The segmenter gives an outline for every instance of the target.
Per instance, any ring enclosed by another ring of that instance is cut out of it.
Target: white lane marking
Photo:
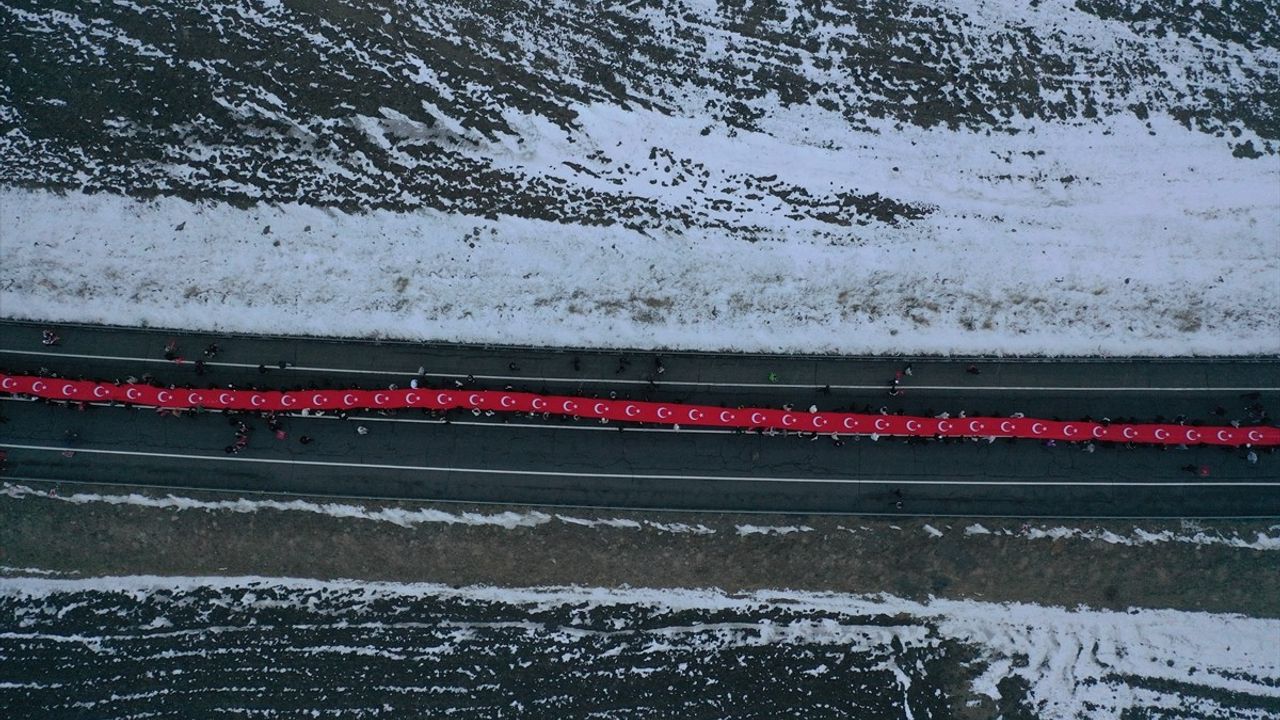
[[[513,376],[509,375],[471,375],[478,380],[532,383],[654,385],[673,387],[728,387],[743,388],[814,389],[825,386],[821,382],[796,384],[790,383],[703,381],[657,381],[611,378]],[[1113,387],[1091,386],[984,386],[952,385],[908,385],[913,390],[983,392],[1022,391],[1076,392],[1280,392],[1280,387]],[[0,353],[39,356],[58,357],[172,365],[173,361],[156,358],[142,358],[9,349],[0,349]],[[396,377],[415,377],[417,371],[380,370],[289,365],[287,370],[323,373],[378,375]],[[868,385],[844,384],[829,384],[832,390],[883,390],[885,385],[881,383]],[[257,364],[206,361],[205,366],[257,369]],[[467,378],[466,374],[427,372],[426,377],[460,379]]]
[[[320,467],[353,468],[488,475],[660,480],[830,484],[877,485],[903,484],[961,486],[1037,486],[1156,487],[1275,487],[1273,482],[1201,482],[1181,481],[1173,482],[1079,481],[1038,480],[1028,481],[958,480],[900,480],[895,478],[880,480],[852,478],[809,478],[658,474],[583,472],[403,465],[247,457],[98,449],[76,447],[75,453],[195,460]],[[0,447],[11,449],[57,452],[65,451],[66,447],[0,443]]]

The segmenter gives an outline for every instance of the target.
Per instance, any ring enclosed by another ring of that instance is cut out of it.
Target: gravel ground
[[[137,497],[167,497],[141,488],[26,484],[24,491],[0,494],[0,564],[8,575],[40,570],[75,576],[142,574],[208,576],[260,575],[324,579],[346,578],[521,587],[551,585],[670,587],[716,587],[731,591],[778,588],[856,593],[885,592],[910,599],[947,598],[1118,609],[1140,607],[1242,613],[1255,617],[1280,617],[1280,554],[1259,547],[1256,538],[1275,534],[1273,522],[1154,523],[1068,521],[1028,524],[1015,520],[981,521],[988,534],[965,531],[977,523],[965,518],[922,518],[910,521],[852,517],[648,513],[338,501],[349,515],[353,507],[406,523],[295,510],[261,509],[254,511],[140,506]],[[184,493],[183,498],[207,501],[237,500],[234,495]],[[1143,534],[1164,531],[1183,540],[1142,543]],[[1076,537],[1054,539],[1041,536],[1058,528],[1076,529]],[[404,521],[407,512],[419,518],[438,510],[435,522]],[[115,497],[116,503],[84,498],[89,492]],[[1095,539],[1109,532],[1130,544]],[[120,497],[136,492],[134,504],[119,504]],[[503,521],[519,526],[462,524]],[[669,531],[680,522],[695,530]],[[79,493],[81,502],[65,502]]]

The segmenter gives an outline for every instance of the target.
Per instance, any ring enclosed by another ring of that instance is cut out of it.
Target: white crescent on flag
[[[906,428],[911,432],[917,432],[920,428],[920,422],[913,420],[908,420],[906,424]]]
[[[169,402],[173,394],[168,391],[162,391],[158,393],[157,398],[158,402],[165,403]]]
[[[1078,434],[1078,429],[1076,426],[1069,424],[1063,426],[1063,432],[1066,437],[1073,437]]]
[[[1131,427],[1125,427],[1122,431],[1123,437],[1127,439],[1132,439],[1137,436],[1136,431]]]
[[[1197,431],[1189,428],[1186,432],[1186,436],[1189,441],[1193,442],[1197,442],[1202,439],[1202,435]]]
[[[473,393],[468,396],[468,404],[474,407],[479,406],[480,402],[478,398],[478,395]]]
[[[69,383],[63,385],[62,389],[62,393],[66,396],[71,396],[74,391],[74,386]]]
[[[656,412],[658,419],[667,419],[671,417],[671,412],[669,408],[665,407],[659,407]]]
[[[437,404],[442,405],[446,405],[450,403],[452,399],[447,393],[438,393],[436,400]],[[535,399],[534,407],[537,407]]]
[[[187,403],[194,406],[199,405],[202,400],[201,394],[196,392],[190,392],[187,397]]]
[[[827,426],[828,423],[825,417],[815,415],[813,418],[813,425],[818,428],[822,428]]]
[[[695,408],[689,410],[688,417],[690,421],[699,421],[703,418],[704,414],[701,410]]]
[[[262,396],[257,394],[253,394],[250,398],[251,405],[255,407],[259,407],[265,402]]]
[[[782,418],[782,425],[789,427],[795,424],[795,416],[788,414],[784,414]]]
[[[1105,433],[1104,427],[1096,425],[1092,428],[1091,433],[1094,438],[1102,438]]]
[[[1226,431],[1222,430],[1218,430],[1216,437],[1219,442],[1226,442],[1229,438],[1225,436],[1227,435]]]
[[[758,425],[763,422],[763,416],[759,413],[752,413],[750,418],[753,425]]]
[[[1000,431],[1003,433],[1007,433],[1011,432],[1012,423],[1003,420],[1000,424]]]
[[[571,414],[573,413],[577,405],[571,401],[565,400],[562,404],[562,408],[563,412]]]
[[[37,381],[33,383],[32,388],[33,392],[38,393],[42,392],[46,389],[47,385],[42,381]]]
[[[126,398],[129,400],[135,400],[136,398],[135,394],[139,391],[135,388],[131,387],[126,390]]]
[[[887,420],[883,419],[884,418],[880,418],[875,421],[874,425],[876,430],[883,430],[886,428],[881,424],[884,423],[887,425]]]
[[[969,431],[976,434],[981,432],[983,428],[983,424],[978,421],[969,421]]]
[[[318,393],[312,395],[312,405],[318,406],[324,403],[324,396]]]
[[[604,415],[607,409],[604,403],[596,402],[593,408],[593,412],[597,415]]]
[[[636,406],[632,405],[627,405],[624,410],[626,417],[634,417],[640,414],[639,410]]]
[[[1247,435],[1250,441],[1254,442],[1258,442],[1262,440],[1263,436],[1261,432],[1256,430],[1250,430]]]
[[[542,398],[535,398],[530,402],[534,410],[545,410],[546,406],[546,401]]]
[[[283,394],[280,401],[282,406],[287,407],[293,407],[297,402],[297,398],[293,396],[288,394]]]
[[[100,385],[96,385],[93,390],[93,394],[95,398],[103,398],[108,397],[109,391],[104,387]]]
[[[1039,435],[1045,433],[1045,426],[1041,423],[1034,423],[1031,429],[1033,434]]]
[[[515,399],[510,396],[503,395],[500,399],[500,403],[501,407],[506,408],[514,407],[516,403]]]
[[[726,411],[721,411],[719,418],[722,423],[731,423],[734,419],[733,413]]]
[[[850,417],[845,417],[842,423],[844,428],[850,430],[854,429],[857,425],[857,419]]]
[[[7,390],[17,386],[17,382],[15,378],[7,377],[2,381],[0,381],[0,389],[4,389]]]
[[[230,404],[231,400],[231,396],[227,393],[221,393],[219,396],[219,403],[225,405]]]
[[[374,403],[378,405],[382,405],[386,404],[387,400],[387,395],[383,393],[377,393],[374,397]]]
[[[356,402],[355,398],[352,394],[348,393],[343,395],[343,403],[347,405],[354,405]]]
[[[938,431],[941,433],[945,433],[951,431],[952,425],[949,421],[943,420],[938,423]]]
[[[1154,435],[1157,440],[1164,440],[1168,438],[1168,432],[1162,428],[1158,428],[1154,430]]]

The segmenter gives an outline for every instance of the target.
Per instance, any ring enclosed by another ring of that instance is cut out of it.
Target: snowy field
[[[1137,610],[1123,613],[964,601],[910,602],[893,597],[781,592],[727,594],[720,591],[564,588],[503,589],[255,578],[162,578],[139,576],[83,579],[13,578],[0,580],[0,651],[30,659],[0,667],[0,703],[21,718],[69,714],[120,718],[140,712],[247,716],[268,711],[280,716],[399,717],[424,713],[442,717],[877,717],[1032,716],[1049,720],[1128,717],[1280,718],[1280,664],[1274,645],[1280,621],[1173,611]]]
[[[762,5],[665,0],[584,8],[578,3],[224,2],[156,6],[0,0],[13,70],[0,79],[0,313],[8,317],[230,330],[536,344],[867,353],[1238,354],[1280,352],[1280,11],[1270,2],[1191,5],[1118,0],[1008,2],[870,2],[854,7],[798,1]]]

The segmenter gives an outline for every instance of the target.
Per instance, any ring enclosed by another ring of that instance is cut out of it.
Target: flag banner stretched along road
[[[830,412],[798,412],[783,409],[694,405],[485,390],[436,390],[426,389],[265,391],[241,389],[191,389],[0,374],[0,391],[63,402],[118,403],[178,410],[226,410],[260,412],[345,411],[413,409],[436,410],[475,410],[483,412],[532,413],[621,422],[734,429],[767,429],[808,433],[959,438],[1015,438],[1074,442],[1093,441],[1162,445],[1275,446],[1280,444],[1280,428],[1269,426],[1197,426],[1181,424],[1129,423],[990,417],[945,418]]]

